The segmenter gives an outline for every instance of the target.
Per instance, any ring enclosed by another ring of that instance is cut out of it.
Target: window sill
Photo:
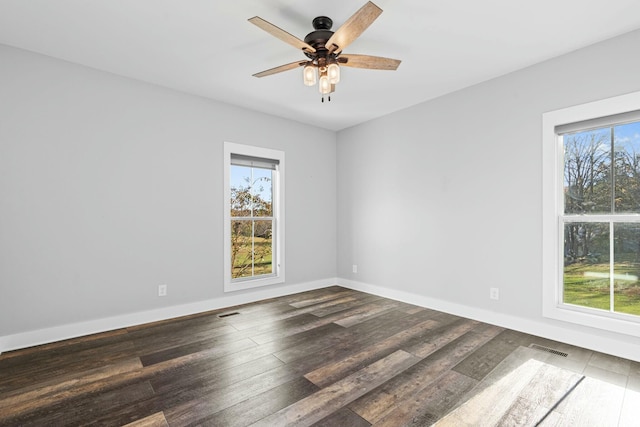
[[[231,292],[255,288],[273,285],[277,284],[281,284],[285,282],[284,277],[280,276],[270,276],[270,277],[226,282],[224,288],[224,292]]]
[[[590,312],[590,309],[582,309],[577,306],[573,306],[562,304],[552,306],[545,306],[543,309],[543,316],[552,319],[610,331],[636,337],[640,337],[640,323],[635,321],[618,318],[610,317],[606,314],[602,314],[595,312]]]

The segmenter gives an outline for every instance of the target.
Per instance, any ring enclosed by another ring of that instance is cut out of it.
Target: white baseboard
[[[209,311],[281,296],[332,286],[338,282],[336,278],[322,280],[297,284],[274,288],[262,288],[256,291],[239,294],[225,294],[224,297],[186,304],[167,307],[146,311],[58,326],[3,336],[0,336],[0,354],[4,352],[102,332],[188,315]]]
[[[602,337],[595,339],[593,335],[569,327],[565,328],[510,315],[449,302],[407,292],[345,279],[338,279],[337,285],[347,288],[428,308],[522,332],[608,354],[640,362],[640,349],[635,338],[630,340],[619,340]]]

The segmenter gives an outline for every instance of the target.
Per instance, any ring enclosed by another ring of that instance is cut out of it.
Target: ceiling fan
[[[257,16],[249,19],[250,22],[272,35],[302,51],[307,56],[307,60],[300,60],[273,68],[254,74],[255,77],[263,77],[294,69],[303,66],[303,81],[306,86],[314,86],[317,80],[323,103],[325,94],[331,101],[330,94],[335,91],[335,86],[340,80],[340,66],[369,69],[386,70],[396,70],[401,62],[400,60],[374,56],[355,54],[342,54],[343,50],[364,32],[383,11],[373,3],[369,1],[355,13],[335,32],[331,31],[334,22],[327,16],[317,16],[312,22],[314,30],[302,40],[261,18]]]

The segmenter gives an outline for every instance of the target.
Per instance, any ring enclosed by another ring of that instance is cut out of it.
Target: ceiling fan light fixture
[[[254,74],[255,77],[264,77],[301,67],[303,67],[303,83],[307,86],[315,86],[316,82],[324,103],[324,97],[335,91],[337,85],[341,79],[341,65],[347,67],[354,68],[384,70],[396,70],[401,61],[394,59],[375,56],[355,54],[343,54],[343,50],[361,35],[377,18],[383,11],[371,1],[368,2],[357,11],[335,31],[331,30],[333,23],[331,19],[325,16],[319,16],[312,20],[313,30],[303,40],[257,16],[249,19],[250,22],[275,37],[294,47],[305,55],[307,59],[286,64]]]
[[[311,61],[304,66],[303,71],[303,80],[305,85],[308,86],[312,86],[316,84],[316,67]]]
[[[339,65],[335,62],[328,65],[327,70],[327,74],[332,85],[339,83],[340,79],[340,69]]]

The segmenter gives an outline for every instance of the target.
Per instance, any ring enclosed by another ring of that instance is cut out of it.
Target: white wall
[[[286,152],[286,215],[287,283],[267,292],[243,292],[247,300],[336,282],[336,206],[335,133],[150,85],[17,49],[0,46],[0,264],[0,352],[3,336],[86,322],[76,333],[115,325],[109,322],[90,323],[96,319],[115,318],[141,312],[160,309],[207,301],[192,308],[223,306],[243,298],[228,299],[223,292],[223,185],[222,158],[224,141],[268,147]],[[169,294],[166,298],[157,298],[157,285],[167,283]],[[73,335],[73,330],[61,328],[54,333]],[[30,343],[5,343],[5,347]],[[47,340],[41,333],[35,340]]]
[[[635,53],[640,47],[640,30],[343,131],[338,133],[338,274],[346,285],[409,300],[425,302],[435,307],[520,329],[640,359],[639,339],[542,318],[542,173],[541,122],[543,112],[640,90],[640,56]],[[500,288],[500,301],[489,300],[489,287]],[[352,264],[358,264],[358,274],[352,274]]]

